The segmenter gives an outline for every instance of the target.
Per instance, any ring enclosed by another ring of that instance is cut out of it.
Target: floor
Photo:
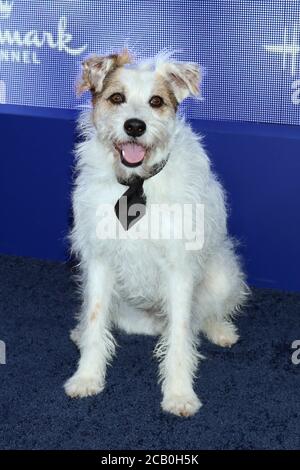
[[[72,270],[68,265],[7,256],[0,256],[0,339],[6,343],[6,365],[0,365],[0,449],[217,449],[300,449],[300,366],[292,363],[292,342],[300,338],[300,294],[266,290],[253,290],[253,296],[247,308],[237,321],[241,339],[232,349],[227,350],[214,346],[203,339],[201,349],[206,358],[201,362],[195,387],[204,405],[195,417],[185,419],[165,414],[160,409],[161,394],[157,382],[157,364],[152,355],[156,338],[117,335],[117,355],[108,371],[107,386],[101,395],[81,400],[71,400],[64,393],[62,385],[74,370],[78,357],[77,350],[68,337],[69,329],[75,324],[74,315],[79,307],[79,300],[72,278]]]

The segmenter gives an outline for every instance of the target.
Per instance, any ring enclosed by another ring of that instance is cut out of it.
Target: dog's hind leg
[[[235,254],[229,241],[219,252],[210,259],[206,266],[205,275],[203,280],[196,290],[196,304],[194,309],[197,313],[197,319],[198,329],[204,333],[211,342],[224,347],[229,347],[236,343],[239,338],[236,328],[232,322],[232,318],[245,301],[246,296],[249,291],[244,281],[244,277]]]
[[[212,318],[206,318],[203,323],[202,330],[203,332],[211,342],[222,347],[230,347],[234,345],[238,341],[239,337],[238,332],[237,334],[237,329],[233,323],[225,320],[221,321],[215,318],[211,317]]]

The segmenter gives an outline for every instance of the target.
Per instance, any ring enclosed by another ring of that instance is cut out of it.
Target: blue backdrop
[[[273,1],[248,0],[158,1],[66,1],[0,1],[0,199],[0,252],[51,259],[66,259],[65,237],[70,219],[70,191],[72,156],[75,133],[75,118],[79,109],[89,105],[87,99],[75,100],[74,83],[80,68],[80,60],[91,52],[105,53],[128,44],[138,57],[149,57],[164,48],[176,49],[175,56],[179,59],[198,61],[204,67],[203,102],[189,101],[182,109],[196,130],[205,134],[206,147],[228,192],[231,207],[230,230],[241,242],[240,250],[243,254],[251,283],[261,286],[300,290],[300,281],[297,271],[300,261],[298,242],[300,238],[299,184],[300,102],[300,1],[279,0]]]
[[[74,91],[74,83],[80,69],[80,60],[91,52],[108,53],[128,45],[138,58],[153,56],[164,48],[174,49],[176,58],[196,61],[204,67],[205,77],[203,88],[204,102],[187,101],[184,109],[188,117],[193,118],[282,123],[299,125],[300,85],[299,67],[300,63],[300,0],[162,0],[137,1],[133,0],[80,0],[76,1],[64,0],[1,0],[0,8],[0,101],[4,104],[35,106],[60,109],[74,109],[87,106],[87,99],[77,100]]]

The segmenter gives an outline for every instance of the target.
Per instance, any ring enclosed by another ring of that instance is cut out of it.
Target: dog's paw
[[[94,376],[86,376],[76,373],[65,383],[64,388],[67,395],[73,398],[79,398],[86,397],[98,394],[103,390],[104,386],[100,379]]]
[[[230,347],[234,345],[238,341],[239,337],[236,328],[232,323],[224,321],[225,322],[217,322],[211,323],[209,327],[207,328],[205,332],[209,340],[213,343],[222,347]]]
[[[70,338],[79,349],[80,343],[80,332],[78,328],[76,327],[70,331]]]
[[[189,394],[168,394],[164,397],[161,405],[163,410],[165,411],[181,417],[188,417],[193,415],[199,410],[202,405],[196,394],[193,392]]]

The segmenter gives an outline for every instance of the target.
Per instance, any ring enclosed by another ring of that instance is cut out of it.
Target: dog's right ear
[[[157,71],[164,77],[169,85],[173,91],[178,103],[182,102],[186,98],[189,96],[199,97],[200,93],[200,87],[201,71],[197,63],[181,62],[177,62],[167,61],[159,63],[157,67]]]
[[[82,63],[83,71],[81,79],[77,85],[77,92],[78,96],[87,91],[91,91],[93,93],[97,92],[101,92],[105,78],[117,68],[132,62],[132,58],[127,50],[125,50],[118,54],[112,54],[108,56],[103,56],[93,55],[88,58]]]

